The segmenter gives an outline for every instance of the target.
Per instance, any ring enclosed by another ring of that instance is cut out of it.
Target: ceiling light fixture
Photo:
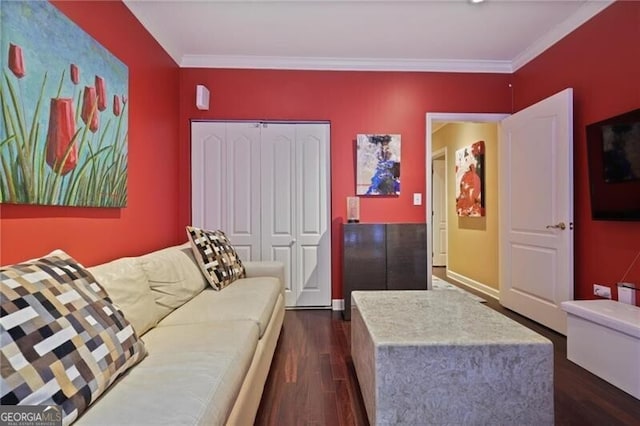
[[[486,0],[470,0],[468,1],[472,4],[478,4],[483,2]]]

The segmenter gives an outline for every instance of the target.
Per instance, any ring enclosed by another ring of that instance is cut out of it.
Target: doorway
[[[493,297],[498,299],[498,251],[497,192],[497,155],[498,123],[508,115],[500,114],[465,114],[431,113],[427,115],[426,177],[426,198],[430,202],[426,207],[430,220],[428,226],[428,249],[433,254],[428,260],[428,276],[432,275],[434,266],[446,266],[446,276]],[[489,148],[486,157],[487,166],[492,169],[486,174],[487,182],[492,187],[485,192],[490,195],[487,217],[465,217],[457,216],[455,207],[456,191],[455,155],[458,150],[466,145],[470,145],[479,140],[484,140]],[[444,191],[439,190],[444,185]]]
[[[502,305],[561,333],[566,335],[566,315],[561,308],[561,302],[573,299],[573,127],[573,89],[567,88],[512,115],[488,114],[464,114],[428,113],[426,123],[426,176],[431,177],[434,122],[442,121],[498,122],[499,126],[499,145],[495,149],[499,154],[499,186],[494,193],[499,199],[499,207],[494,210],[499,223],[499,277],[497,281],[498,299]],[[427,200],[431,200],[432,184],[426,183]],[[449,237],[448,256],[450,266],[453,248]],[[427,256],[428,274],[432,273],[432,258]],[[433,252],[432,237],[427,236],[427,245]],[[433,234],[432,219],[426,229]],[[462,223],[464,216],[458,216],[456,226]],[[450,208],[450,215],[455,214]]]
[[[433,228],[432,239],[433,251],[432,255],[434,267],[446,267],[447,263],[447,208],[447,176],[446,172],[447,156],[447,148],[445,147],[433,152],[432,171],[432,214]]]

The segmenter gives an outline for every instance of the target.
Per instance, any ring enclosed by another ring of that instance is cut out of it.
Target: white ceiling
[[[488,72],[513,72],[610,4],[613,0],[491,0],[475,5],[466,0],[395,1],[357,0],[286,0],[282,1],[252,0],[204,1],[124,0],[125,4],[176,62],[182,67],[364,70],[394,70]]]

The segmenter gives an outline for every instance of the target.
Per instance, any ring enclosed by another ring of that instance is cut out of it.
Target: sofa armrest
[[[272,277],[276,278],[280,281],[281,291],[284,295],[284,283],[285,279],[284,270],[284,263],[277,261],[242,261],[245,268],[247,278],[260,277]]]

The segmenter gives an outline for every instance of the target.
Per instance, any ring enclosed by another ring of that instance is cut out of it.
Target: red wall
[[[340,224],[344,221],[345,197],[355,192],[353,140],[358,133],[381,132],[402,134],[402,194],[399,198],[362,199],[362,221],[424,222],[425,208],[412,206],[411,193],[424,191],[425,112],[512,112],[512,100],[508,82],[514,80],[513,99],[516,109],[521,109],[567,87],[574,87],[576,298],[589,299],[593,282],[615,285],[640,248],[640,223],[597,222],[590,219],[584,125],[640,106],[640,55],[640,2],[617,2],[511,76],[489,74],[352,72],[180,69],[121,2],[52,1],[62,11],[129,66],[129,205],[122,209],[109,209],[2,205],[0,209],[0,265],[38,256],[59,246],[89,265],[128,255],[135,255],[185,240],[183,226],[190,222],[189,118],[236,119],[331,120],[333,279],[333,298],[341,298]],[[211,111],[197,111],[194,106],[195,84],[206,84],[212,92]],[[640,283],[640,263],[631,272],[627,279]]]
[[[334,298],[342,298],[341,223],[345,222],[346,197],[355,193],[355,174],[354,141],[358,133],[398,133],[402,135],[402,193],[400,197],[361,198],[361,220],[365,222],[425,222],[425,206],[412,206],[412,193],[425,193],[425,112],[507,112],[511,110],[510,76],[498,74],[356,72],[183,69],[180,74],[181,106],[180,139],[180,205],[179,220],[181,226],[190,223],[190,148],[189,119],[329,120],[331,124],[332,293]],[[195,108],[195,84],[205,84],[211,92],[211,107],[209,111],[200,111]]]
[[[585,129],[587,124],[640,107],[640,2],[629,1],[615,3],[519,70],[514,75],[514,99],[517,111],[567,87],[574,88],[574,175],[575,211],[575,299],[593,299],[593,283],[612,285],[614,298],[618,297],[616,285],[640,250],[640,223],[595,221],[591,220]],[[631,271],[626,280],[640,284],[640,260]]]
[[[2,204],[0,208],[0,264],[8,264],[45,254],[55,248],[61,248],[88,266],[118,257],[138,254],[179,242],[177,210],[178,196],[178,165],[176,158],[178,154],[179,80],[179,68],[121,2],[70,1],[52,1],[54,5],[129,67],[129,109],[128,206],[122,209],[53,207]]]

